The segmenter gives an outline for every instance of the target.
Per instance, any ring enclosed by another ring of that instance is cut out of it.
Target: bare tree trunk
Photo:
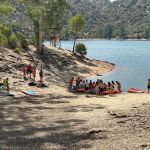
[[[77,33],[76,31],[74,38],[73,51],[72,50],[73,54],[75,51],[76,39],[77,39],[76,36],[77,38]]]
[[[43,17],[41,15],[39,22],[39,41],[38,46],[38,50],[41,54],[42,49],[43,39]]]

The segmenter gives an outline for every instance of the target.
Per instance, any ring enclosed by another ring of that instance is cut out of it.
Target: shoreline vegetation
[[[80,38],[76,40],[79,41],[85,41],[83,40],[92,41],[97,40],[104,41],[108,40],[109,41],[150,41],[150,39],[143,39],[145,38],[141,39],[123,39],[113,38],[109,39],[101,38]],[[73,41],[73,39],[69,39],[67,40],[63,40],[66,41]]]

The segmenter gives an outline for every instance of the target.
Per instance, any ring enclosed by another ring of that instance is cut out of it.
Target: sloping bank
[[[47,47],[46,49],[45,47],[44,53],[42,57],[42,60],[45,61],[46,64],[49,64],[49,66],[46,66],[50,68],[53,78],[54,80],[57,76],[57,80],[54,81],[58,82],[56,81],[60,82],[62,81],[67,82],[72,76],[76,77],[80,76],[81,77],[87,77],[101,75],[107,72],[108,72],[112,71],[115,67],[115,65],[111,63],[104,61],[96,60],[92,60],[88,58],[87,57],[83,58],[79,55],[73,53],[69,51],[64,49],[60,49],[52,47]]]
[[[28,54],[26,50],[22,50],[21,55],[21,60],[17,61],[17,55],[13,50],[5,48],[0,48],[0,76],[3,77],[9,77],[11,82],[15,81],[19,79],[22,79],[22,75],[23,73],[21,71],[24,64],[28,64],[30,63],[34,66],[36,62],[37,70],[37,76],[36,80],[40,79],[38,77],[39,69],[43,68],[44,72],[44,79],[46,83],[51,86],[48,88],[52,88],[54,85],[57,86],[65,87],[71,77],[79,77],[77,76],[83,77],[96,76],[113,70],[115,66],[115,65],[108,62],[103,61],[93,60],[86,58],[82,58],[80,55],[74,54],[68,50],[60,49],[53,47],[44,47],[43,54],[41,55],[38,54],[35,47],[31,46],[29,46]],[[34,57],[34,62],[33,60]]]

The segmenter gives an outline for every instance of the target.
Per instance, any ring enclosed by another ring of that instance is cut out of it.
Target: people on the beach
[[[89,85],[88,80],[86,80],[85,85],[85,92],[87,97],[88,97],[88,93]]]
[[[36,67],[33,67],[33,68],[32,72],[34,81],[35,81],[36,75]]]
[[[39,73],[40,81],[43,82],[43,78],[44,76],[42,68]]]
[[[73,76],[69,81],[69,84],[68,89],[71,90],[72,89],[72,85],[74,78]]]
[[[26,72],[30,79],[31,79],[32,72],[33,70],[33,68],[30,63],[26,68]]]
[[[7,78],[3,80],[3,85],[6,89],[8,95],[10,91],[9,82],[9,78]]]
[[[95,86],[96,94],[97,98],[99,94],[99,86],[97,81]]]
[[[148,86],[147,84],[148,94],[150,91],[150,79],[148,79]]]
[[[0,87],[4,86],[3,85],[3,82],[1,77],[0,79]]]
[[[120,91],[122,91],[121,83],[117,81],[116,82],[117,86],[117,90]]]
[[[110,95],[115,93],[113,92],[117,92],[117,93],[121,92],[121,83],[118,81],[116,81],[116,83],[113,81],[107,83],[109,84],[106,84],[106,83],[99,79],[98,78],[96,82],[93,82],[91,79],[88,83],[88,80],[84,80],[79,78],[79,76],[76,80],[74,77],[72,77],[69,82],[69,90],[74,91],[85,91],[87,97],[89,92],[90,93],[96,94],[96,96],[101,96],[107,93],[108,94]]]

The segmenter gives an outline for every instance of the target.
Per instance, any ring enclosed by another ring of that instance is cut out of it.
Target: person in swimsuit
[[[36,67],[34,67],[32,71],[34,81],[35,81],[36,75]]]
[[[78,77],[76,80],[76,89],[80,88],[79,87],[80,82],[80,78]]]
[[[71,90],[72,89],[72,85],[74,78],[73,76],[69,81],[69,84],[68,89]]]
[[[43,82],[43,77],[44,77],[42,68],[39,73],[40,81]]]
[[[99,85],[97,81],[95,86],[96,94],[97,98],[99,95]]]
[[[2,78],[0,78],[0,87],[4,86],[3,85]]]
[[[4,84],[6,87],[7,93],[8,95],[10,91],[9,82],[9,78],[7,78],[4,80]]]
[[[31,76],[33,68],[32,67],[30,63],[27,67],[26,72],[28,74],[29,74],[31,80]]]
[[[99,93],[101,97],[103,94],[103,83],[104,82],[100,81],[99,86]]]
[[[85,85],[85,92],[87,97],[90,97],[88,95],[89,85],[88,80],[86,80]]]
[[[115,90],[115,85],[114,81],[111,82],[112,90]]]
[[[148,79],[148,84],[147,88],[148,90],[148,94],[150,91],[150,79]]]
[[[121,87],[121,83],[117,81],[116,80],[117,88],[118,92],[121,92],[122,91]]]

